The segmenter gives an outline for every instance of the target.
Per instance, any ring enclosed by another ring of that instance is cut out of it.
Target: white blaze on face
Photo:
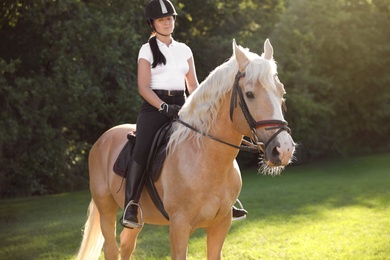
[[[281,131],[276,137],[277,141],[279,144],[276,148],[277,152],[278,150],[280,160],[282,165],[286,165],[291,161],[293,154],[295,150],[295,145],[290,135],[287,131]],[[269,95],[273,108],[273,114],[271,118],[277,120],[285,121],[284,118],[279,98],[270,90],[267,90],[270,95]]]

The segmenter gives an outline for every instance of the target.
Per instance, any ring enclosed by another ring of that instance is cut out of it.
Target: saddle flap
[[[154,183],[158,178],[161,172],[167,153],[167,145],[171,134],[172,122],[168,122],[168,123],[161,127],[154,138],[151,150],[148,158],[147,173]]]

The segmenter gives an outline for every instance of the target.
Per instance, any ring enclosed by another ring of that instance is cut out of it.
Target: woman
[[[144,183],[143,178],[150,149],[155,135],[162,126],[177,116],[180,108],[185,102],[185,86],[190,94],[199,86],[191,49],[183,43],[178,42],[173,39],[171,35],[174,29],[176,16],[177,14],[173,5],[169,0],[150,0],[146,7],[146,19],[153,31],[152,35],[147,43],[142,46],[139,52],[138,61],[138,90],[144,101],[137,119],[137,135],[133,155],[133,159],[126,171],[126,190],[125,197],[124,214],[120,221],[123,226],[127,228],[133,228],[142,227],[137,218],[138,210],[138,202]],[[233,207],[235,214],[245,217],[246,211],[237,209]]]

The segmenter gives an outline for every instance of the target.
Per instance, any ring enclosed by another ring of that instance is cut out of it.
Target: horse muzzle
[[[264,160],[269,167],[284,166],[288,165],[292,160],[296,145],[288,132],[281,132],[267,144],[264,148]]]

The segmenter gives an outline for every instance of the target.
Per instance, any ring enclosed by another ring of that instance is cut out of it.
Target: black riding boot
[[[245,219],[248,212],[244,209],[242,203],[237,198],[236,203],[239,204],[240,208],[238,208],[233,205],[232,208],[232,213],[233,221]]]
[[[233,221],[237,220],[241,220],[246,218],[247,212],[245,209],[241,209],[237,208],[234,206],[232,208],[232,213]]]
[[[130,165],[126,170],[126,186],[125,197],[124,212],[122,217],[120,220],[121,225],[127,228],[139,228],[143,225],[138,222],[138,204],[144,183],[144,172],[145,168],[140,165],[135,161],[133,160]]]

